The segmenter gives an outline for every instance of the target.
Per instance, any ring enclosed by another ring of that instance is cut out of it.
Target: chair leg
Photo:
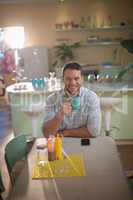
[[[105,130],[105,136],[110,136],[110,130]]]
[[[112,136],[110,135],[114,136],[110,133],[114,130],[120,131],[120,129],[118,127],[114,126],[109,129],[111,130],[105,130],[105,136]]]

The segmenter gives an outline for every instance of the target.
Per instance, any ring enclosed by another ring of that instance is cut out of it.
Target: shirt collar
[[[63,93],[64,96],[68,98],[72,97],[72,96],[66,88],[64,88]],[[82,91],[82,87],[80,87],[79,92],[78,91],[77,95],[73,95],[76,96],[81,96]]]

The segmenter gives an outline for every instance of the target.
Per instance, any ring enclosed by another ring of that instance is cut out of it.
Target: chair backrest
[[[10,177],[12,182],[13,182],[11,172],[12,174],[12,170],[17,161],[22,160],[24,158],[26,158],[27,152],[27,146],[26,139],[25,135],[18,135],[18,136],[14,138],[10,141],[9,142],[6,146],[5,149],[5,159],[7,166]]]

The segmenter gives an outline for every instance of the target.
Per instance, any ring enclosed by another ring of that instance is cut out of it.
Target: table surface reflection
[[[71,200],[89,200],[100,200],[98,199],[107,200],[119,200],[117,199],[126,200],[131,200],[130,191],[129,193],[128,187],[125,176],[123,172],[119,157],[117,151],[115,143],[111,137],[99,137],[95,138],[92,138],[89,146],[81,146],[81,141],[77,138],[63,138],[63,146],[67,154],[68,153],[83,153],[84,160],[85,166],[86,176],[80,177],[69,177],[63,178],[32,180],[32,172],[36,150],[36,142],[33,146],[31,150],[28,155],[27,162],[20,176],[16,181],[12,191],[9,197],[9,200]]]

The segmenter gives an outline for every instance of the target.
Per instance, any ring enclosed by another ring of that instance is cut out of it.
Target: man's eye
[[[66,78],[66,81],[73,81],[71,80],[79,81],[79,77],[73,79],[69,78]]]
[[[66,78],[67,81],[71,81],[71,79],[70,78]]]

